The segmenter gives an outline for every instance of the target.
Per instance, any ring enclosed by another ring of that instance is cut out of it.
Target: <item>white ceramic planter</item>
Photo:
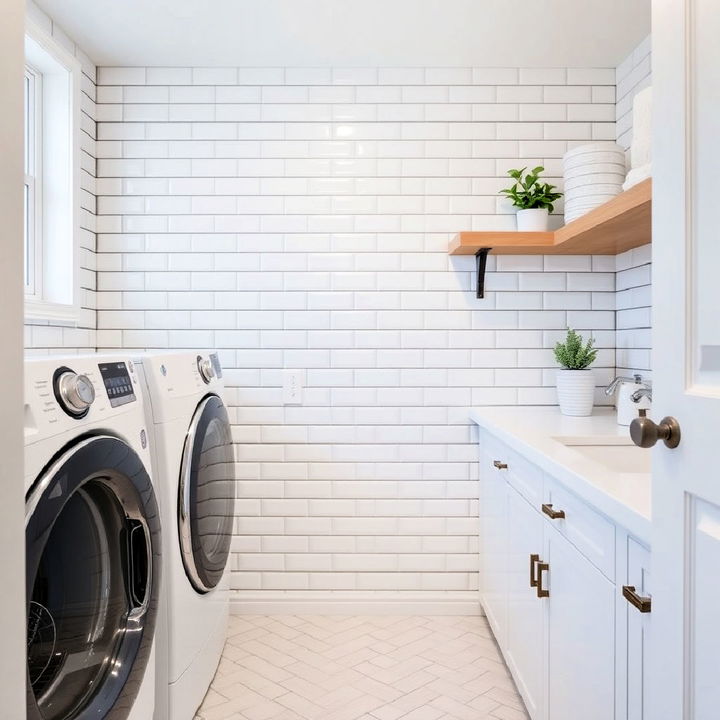
[[[559,369],[557,373],[557,391],[561,414],[569,416],[588,416],[592,414],[594,402],[594,393],[595,383],[594,374],[591,369],[575,370]]]
[[[549,213],[546,207],[520,210],[517,213],[517,230],[520,232],[543,232],[548,230],[549,224]]]

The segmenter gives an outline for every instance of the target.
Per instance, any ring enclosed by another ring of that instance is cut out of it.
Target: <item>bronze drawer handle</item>
[[[508,465],[499,460],[495,460],[494,459],[493,464],[495,468],[500,470],[509,468],[508,467]]]
[[[530,587],[537,587],[538,583],[537,577],[535,571],[535,567],[541,557],[537,554],[530,554]]]
[[[538,582],[537,587],[537,598],[545,598],[550,596],[549,590],[543,588],[542,579],[542,573],[545,571],[549,571],[549,563],[539,562],[537,565],[537,571],[538,569],[537,578]]]
[[[554,510],[553,505],[545,503],[541,505],[542,512],[554,520],[557,519],[565,519],[565,512],[562,510]]]
[[[622,586],[622,594],[625,599],[642,613],[651,613],[651,597],[645,597],[637,594],[635,586],[630,585]]]

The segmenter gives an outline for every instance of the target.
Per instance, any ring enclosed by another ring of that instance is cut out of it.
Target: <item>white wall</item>
[[[617,308],[616,363],[618,374],[625,375],[640,372],[646,379],[651,377],[651,279],[651,246],[647,245],[617,256]],[[616,69],[617,98],[616,113],[617,142],[624,148],[629,148],[632,141],[632,101],[637,92],[651,85],[651,39],[649,35]]]
[[[615,260],[611,257],[490,257],[486,299],[475,299],[473,257],[448,258],[447,241],[459,229],[513,229],[512,209],[497,198],[507,168],[543,163],[557,182],[566,148],[590,140],[615,139],[615,69],[420,68],[320,69],[99,68],[98,73],[98,346],[105,348],[219,347],[225,367],[238,456],[239,493],[232,580],[238,598],[362,598],[472,599],[477,580],[477,526],[476,451],[467,411],[472,404],[555,404],[553,345],[568,325],[596,336],[601,351],[596,372],[599,386],[611,379],[615,363]],[[282,368],[306,369],[304,407],[282,406]]]
[[[74,324],[61,324],[34,320],[25,324],[25,344],[28,354],[44,354],[48,352],[93,352],[96,346],[95,276],[95,213],[96,209],[95,186],[95,65],[53,20],[29,0],[27,4],[27,16],[47,34],[68,50],[82,63],[81,89],[80,178],[80,240],[81,256],[80,260],[81,310],[79,321]]]
[[[0,245],[0,286],[3,290],[3,299],[0,305],[0,337],[4,338],[0,366],[5,381],[3,391],[3,410],[0,416],[0,544],[3,553],[2,562],[3,591],[0,602],[0,703],[3,717],[9,720],[25,719],[25,626],[24,519],[22,411],[22,354],[23,252],[22,225],[23,199],[22,195],[23,179],[22,136],[23,95],[22,80],[24,63],[23,59],[24,5],[20,0],[7,0],[3,3],[2,22],[0,26],[0,92],[4,109],[0,116],[0,215],[3,219],[2,241]]]

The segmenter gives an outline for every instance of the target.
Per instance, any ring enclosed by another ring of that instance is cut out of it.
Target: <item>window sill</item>
[[[71,305],[58,303],[52,303],[30,300],[26,298],[24,313],[25,323],[39,325],[61,325],[71,327],[77,326],[79,321],[79,310],[75,305]]]

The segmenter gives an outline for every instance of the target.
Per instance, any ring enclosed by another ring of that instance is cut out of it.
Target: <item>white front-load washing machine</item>
[[[26,710],[28,720],[149,720],[153,716],[155,683],[154,636],[160,594],[161,570],[161,532],[159,512],[151,476],[151,459],[146,421],[138,378],[130,362],[119,356],[75,356],[28,359],[25,364],[25,485],[27,645],[27,679]]]
[[[154,440],[153,466],[157,485],[164,538],[163,569],[165,581],[158,629],[156,720],[190,720],[201,703],[217,668],[225,641],[229,610],[229,556],[235,509],[234,455],[228,414],[222,399],[223,390],[222,371],[216,353],[150,353],[136,359],[136,366],[147,394],[148,424],[153,426]]]

